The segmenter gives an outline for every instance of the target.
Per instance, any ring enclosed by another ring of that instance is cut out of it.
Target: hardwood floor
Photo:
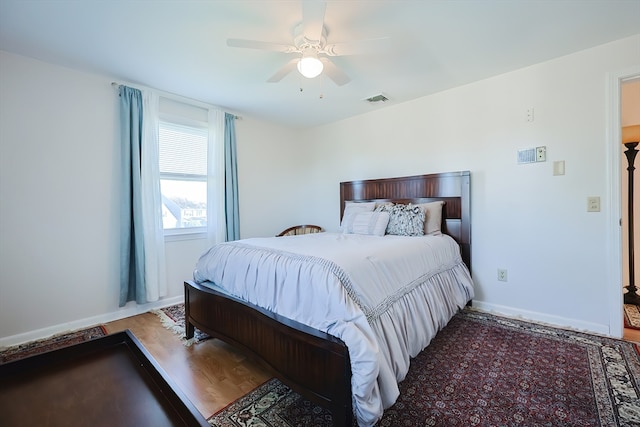
[[[107,332],[111,333],[129,329],[133,333],[167,373],[178,385],[205,418],[210,416],[271,378],[267,371],[219,340],[208,340],[186,348],[178,335],[164,328],[155,314],[145,313],[106,324]]]
[[[210,416],[271,378],[266,370],[219,340],[208,340],[186,348],[179,336],[164,328],[155,314],[145,313],[106,324],[105,327],[110,334],[129,328],[161,366],[206,418]],[[624,329],[624,340],[640,343],[640,330]]]
[[[624,340],[633,342],[640,343],[640,330],[628,328],[625,328],[623,334],[623,338]]]

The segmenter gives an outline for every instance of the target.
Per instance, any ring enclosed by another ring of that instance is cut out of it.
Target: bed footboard
[[[335,426],[351,426],[353,417],[351,398],[351,370],[348,349],[342,340],[330,335],[241,300],[200,285],[194,282],[185,282],[185,325],[187,338],[193,338],[195,326],[211,336],[222,340],[236,347],[264,365],[281,381],[295,391],[312,401],[331,410]]]

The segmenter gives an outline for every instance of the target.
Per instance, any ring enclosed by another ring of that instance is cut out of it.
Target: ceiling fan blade
[[[227,46],[231,47],[256,49],[272,51],[287,53],[291,53],[297,50],[295,47],[296,46],[279,44],[275,43],[258,41],[254,40],[234,39],[227,39]]]
[[[303,31],[304,37],[311,41],[320,41],[322,38],[324,22],[324,18],[326,9],[326,1],[308,0],[304,0],[302,3]]]
[[[288,74],[295,69],[299,58],[295,58],[290,61],[282,67],[272,76],[266,81],[272,83],[278,82]]]
[[[330,78],[339,86],[341,86],[349,82],[350,82],[350,78],[341,70],[327,57],[320,58],[324,65],[323,72]]]
[[[383,37],[381,38],[369,39],[342,43],[328,44],[323,48],[323,52],[330,56],[340,56],[364,54],[371,54],[387,52],[391,50],[391,45],[389,37]]]

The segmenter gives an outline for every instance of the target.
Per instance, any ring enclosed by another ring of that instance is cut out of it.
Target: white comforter
[[[213,282],[231,294],[262,307],[340,338],[348,345],[352,368],[352,388],[354,413],[360,426],[371,426],[379,420],[383,411],[394,403],[399,394],[397,383],[403,379],[409,369],[409,360],[426,347],[435,335],[474,295],[470,275],[462,261],[457,243],[447,235],[418,237],[376,236],[330,233],[319,233],[306,235],[276,238],[255,238],[216,245],[203,254],[196,266],[193,278],[198,282]]]

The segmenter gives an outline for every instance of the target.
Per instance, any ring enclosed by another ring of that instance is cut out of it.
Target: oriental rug
[[[181,336],[183,341],[186,346],[190,346],[194,344],[211,338],[208,335],[196,328],[193,338],[187,340],[185,336],[185,317],[184,304],[177,304],[157,310],[151,311],[158,316],[163,326],[168,329]]]
[[[22,359],[31,356],[69,346],[100,337],[108,335],[106,329],[102,326],[96,326],[90,328],[56,335],[49,338],[34,341],[10,347],[0,350],[0,364]]]
[[[407,377],[400,384],[400,396],[394,405],[385,411],[377,426],[504,426],[623,427],[640,426],[640,356],[635,345],[624,341],[536,324],[466,309],[455,316],[447,326],[440,331],[429,346],[413,359]],[[209,425],[217,427],[260,426],[270,427],[305,426],[332,426],[331,413],[299,396],[276,379],[272,379],[209,418]]]
[[[640,307],[636,305],[632,304],[624,304],[624,315],[625,327],[635,329],[640,329]]]

